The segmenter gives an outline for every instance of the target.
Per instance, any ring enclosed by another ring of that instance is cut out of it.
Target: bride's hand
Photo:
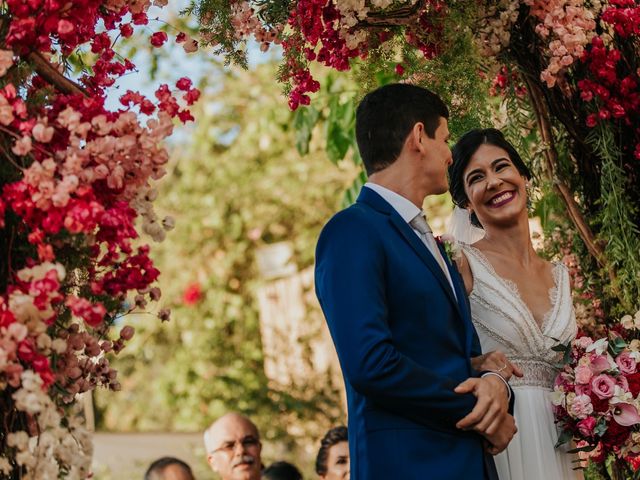
[[[520,377],[524,376],[522,370],[515,364],[509,361],[504,353],[500,351],[492,351],[479,356],[471,358],[471,366],[477,371],[491,371],[499,374],[508,381],[513,375]]]

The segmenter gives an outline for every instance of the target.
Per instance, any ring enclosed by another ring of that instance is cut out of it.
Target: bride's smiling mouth
[[[512,201],[515,197],[515,191],[511,190],[512,191],[505,191],[498,194],[492,197],[486,204],[491,208],[497,208],[502,206]]]

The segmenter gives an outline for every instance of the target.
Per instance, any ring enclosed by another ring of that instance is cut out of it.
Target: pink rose
[[[592,354],[591,357],[591,369],[594,375],[598,375],[602,372],[611,368],[608,358],[604,355],[600,355]]]
[[[590,337],[586,336],[577,339],[576,342],[577,345],[582,348],[586,348],[593,343],[593,341]]]
[[[575,370],[575,378],[577,383],[585,385],[588,384],[593,376],[593,373],[591,367],[584,365],[579,365]]]
[[[586,395],[577,395],[570,403],[568,406],[568,413],[575,418],[584,419],[593,412],[593,406],[590,397]]]
[[[578,422],[577,426],[579,431],[583,436],[588,437],[593,434],[593,430],[596,424],[596,421],[594,417],[588,417]]]
[[[605,399],[610,398],[614,395],[614,391],[616,384],[615,380],[609,375],[602,374],[593,378],[591,384],[593,393],[600,399]]]
[[[637,368],[637,364],[635,360],[631,357],[629,352],[623,352],[614,360],[623,374],[632,374],[636,372]]]

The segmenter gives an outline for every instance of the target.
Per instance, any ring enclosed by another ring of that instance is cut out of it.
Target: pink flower
[[[13,64],[13,51],[9,50],[0,50],[0,77],[4,76],[8,70]]]
[[[62,19],[58,21],[57,30],[59,34],[65,36],[70,34],[74,32],[75,28],[74,24],[67,20],[63,19]]]
[[[586,336],[582,336],[584,337],[581,337],[576,340],[576,344],[583,349],[586,348],[593,343],[593,341],[590,337]]]
[[[25,136],[16,141],[14,145],[11,150],[16,155],[22,156],[26,155],[30,152],[32,148],[32,144],[31,137]]]
[[[583,419],[587,418],[593,411],[593,406],[590,397],[586,395],[576,395],[574,399],[567,405],[569,414],[576,418]]]
[[[37,141],[41,143],[46,143],[50,142],[53,136],[54,132],[53,127],[49,127],[41,123],[37,123],[34,127],[32,131],[33,138]]]
[[[598,355],[592,354],[590,358],[592,363],[590,364],[592,372],[596,375],[611,368],[608,358],[604,355]]]
[[[577,383],[584,385],[588,384],[593,376],[593,373],[591,367],[586,365],[581,365],[575,368],[575,378]]]
[[[637,364],[633,357],[631,357],[630,353],[625,351],[620,354],[615,360],[616,363],[623,374],[632,374],[636,372],[637,368]]]
[[[640,424],[640,416],[636,407],[633,405],[625,403],[616,404],[613,413],[613,417],[618,424],[622,426],[630,426]]]
[[[616,383],[612,377],[608,375],[601,374],[593,378],[591,384],[593,393],[600,399],[604,399],[611,398],[614,394]]]
[[[593,430],[596,424],[596,419],[593,417],[588,417],[578,422],[577,426],[580,432],[583,436],[588,437],[593,434]]]

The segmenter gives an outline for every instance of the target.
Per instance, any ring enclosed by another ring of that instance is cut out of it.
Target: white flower
[[[44,262],[31,268],[25,268],[17,272],[17,275],[20,280],[27,282],[43,279],[48,272],[56,269],[58,280],[64,280],[66,272],[64,266],[59,263]]]
[[[28,447],[29,437],[26,431],[18,431],[16,432],[12,432],[7,435],[7,445],[14,448],[18,450],[24,450]]]
[[[635,328],[633,316],[632,318],[631,315],[624,315],[620,321],[620,323],[625,329],[630,330],[634,328]]]
[[[553,405],[557,406],[561,406],[564,408],[566,405],[566,398],[564,390],[563,391],[561,387],[555,385],[553,392],[550,393],[551,401]]]
[[[60,354],[65,352],[67,348],[67,344],[66,340],[59,338],[57,338],[52,341],[51,347],[54,352]]]
[[[610,404],[625,403],[633,403],[633,395],[629,392],[625,392],[623,388],[618,385],[614,386],[614,395],[609,401]]]
[[[8,459],[4,456],[0,456],[0,474],[6,475],[7,476],[11,473],[12,469]]]
[[[606,351],[608,347],[608,341],[606,338],[602,338],[589,345],[585,350],[586,352],[590,352],[595,351],[596,354],[599,355],[603,354]]]

